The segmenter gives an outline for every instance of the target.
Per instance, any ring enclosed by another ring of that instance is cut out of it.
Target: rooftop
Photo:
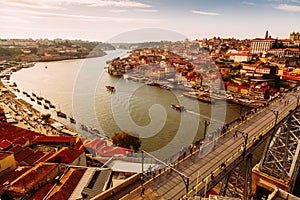
[[[0,160],[2,160],[11,155],[13,154],[10,152],[0,151]]]
[[[27,166],[23,166],[21,167],[20,167],[14,170],[7,173],[0,178],[0,196],[3,192],[3,188],[7,185],[8,185],[13,181],[19,177],[31,168],[32,167]]]
[[[16,154],[15,153],[15,157],[16,161],[20,162],[22,161],[34,153],[34,151],[28,147],[24,149]]]
[[[64,163],[71,163],[75,160],[83,153],[84,153],[84,148],[80,149],[75,149],[67,147],[64,147],[61,149],[53,155],[47,160],[47,162]]]
[[[39,163],[39,164],[35,166],[13,181],[5,190],[6,191],[13,194],[17,196],[23,196],[25,195],[39,185],[41,185],[44,179],[48,176],[49,176],[49,173],[58,168],[58,164],[43,163]]]
[[[0,143],[0,150],[4,150],[10,147],[12,144],[10,141],[6,140],[2,140]]]
[[[48,199],[58,199],[57,197],[60,197],[59,199],[69,199],[69,198],[73,192],[79,182],[84,174],[86,170],[86,168],[71,168],[64,176],[60,181],[60,185],[59,183],[50,194],[50,198]],[[61,196],[62,195],[63,198],[61,198]]]
[[[47,136],[41,135],[34,139],[34,142],[41,143],[67,143],[76,142],[76,137],[70,136]]]
[[[15,140],[18,144],[20,143],[24,143],[20,140],[32,141],[35,137],[42,135],[42,134],[29,130],[18,127],[5,122],[0,122],[0,139],[10,141],[15,144]]]

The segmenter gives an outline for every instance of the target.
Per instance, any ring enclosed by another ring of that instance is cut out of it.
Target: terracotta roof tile
[[[33,142],[42,143],[67,143],[74,142],[76,141],[76,137],[70,136],[39,136],[33,140],[35,141]]]
[[[23,148],[23,147],[19,145],[16,145],[14,146],[7,151],[9,151],[14,153],[15,154],[16,154],[24,149]]]
[[[12,146],[12,143],[10,141],[6,140],[2,140],[0,143],[0,150],[5,150]]]
[[[102,153],[101,156],[108,157],[120,155],[125,156],[128,154],[133,152],[133,150],[120,147],[117,147],[112,150],[105,153]]]
[[[18,178],[19,177],[31,168],[32,167],[27,166],[23,166],[21,167],[20,167],[10,172],[9,172],[1,177],[0,180],[0,196],[3,192],[3,188],[11,182]]]
[[[48,159],[47,162],[62,163],[71,163],[75,160],[83,153],[84,153],[84,149],[77,149],[66,147],[64,147]]]
[[[21,151],[16,154],[15,153],[15,157],[16,161],[20,162],[22,161],[34,153],[34,151],[28,147],[26,148],[25,149]]]
[[[42,183],[43,180],[47,177],[49,173],[57,169],[58,165],[59,164],[41,163],[33,167],[21,176],[19,177],[15,180],[5,189],[8,193],[12,192],[15,194],[22,195],[22,196],[33,190],[35,188]]]
[[[88,148],[96,150],[102,146],[106,144],[106,141],[102,140],[98,138],[95,139],[85,144],[85,147]]]
[[[33,164],[38,160],[46,154],[39,150],[35,152],[29,156],[25,159],[22,161],[25,162],[27,164]]]
[[[23,138],[27,140],[31,141],[36,137],[42,134],[29,130],[18,127],[5,122],[0,122],[0,139],[5,140],[5,139],[11,141],[14,143],[13,141],[21,142],[21,140],[25,141],[24,140],[19,138]]]
[[[44,162],[51,157],[54,153],[52,152],[47,152],[45,155],[35,162],[36,163]]]
[[[78,184],[84,174],[86,170],[85,168],[71,168],[65,175],[61,180],[61,185],[53,189],[53,195],[49,194],[52,196],[48,199],[69,199],[69,198]],[[64,196],[63,197],[63,198],[60,197]],[[57,194],[60,193],[62,194]]]
[[[32,200],[43,200],[48,193],[54,185],[55,184],[47,184],[45,185],[37,191],[34,195],[29,198]]]

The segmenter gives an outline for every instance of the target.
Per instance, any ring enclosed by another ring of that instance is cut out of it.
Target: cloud
[[[218,13],[212,12],[200,11],[196,10],[192,10],[191,12],[196,14],[205,15],[214,16],[223,15]]]
[[[11,0],[9,1],[0,1],[0,5],[1,4],[14,7],[14,6],[27,8],[48,9],[62,9],[64,6],[69,5],[76,5],[94,7],[112,7],[131,8],[150,8],[153,6],[149,4],[142,3],[136,0],[83,0],[85,1],[79,0],[38,0],[40,1],[32,0]]]
[[[135,9],[136,11],[141,12],[145,12],[148,13],[146,12],[151,13],[158,12],[158,10],[154,9]]]
[[[293,12],[300,12],[300,6],[294,5],[284,4],[280,4],[276,6],[275,5],[275,9],[286,11]]]
[[[252,6],[256,5],[255,4],[254,2],[250,2],[244,1],[240,3],[243,5]]]
[[[9,1],[0,1],[0,5],[2,5],[1,7],[7,6],[12,7],[30,8],[33,9],[64,9],[61,7],[57,6],[53,4],[44,4],[42,0],[41,1],[37,1],[23,0],[25,1],[19,0],[13,0]]]
[[[86,21],[87,22],[101,22],[105,21],[108,22],[129,23],[156,23],[162,20],[151,19],[145,18],[141,18],[119,17],[105,17],[90,15],[84,15],[68,14],[53,12],[44,12],[29,10],[21,10],[12,8],[8,9],[1,9],[0,7],[0,14],[2,15],[19,17],[25,19],[35,18],[44,19],[66,20]],[[0,16],[1,20],[2,16]]]
[[[128,11],[129,10],[121,9],[116,9],[112,10],[108,10],[109,12],[116,13],[123,13]]]

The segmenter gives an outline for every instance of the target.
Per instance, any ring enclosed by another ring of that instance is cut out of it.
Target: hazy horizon
[[[263,37],[267,29],[274,38],[278,37],[281,39],[289,38],[289,34],[294,31],[300,31],[300,24],[298,20],[300,17],[300,0],[248,0],[244,1],[234,0],[227,1],[215,0],[210,1],[190,0],[183,1],[177,0],[91,0],[84,1],[76,0],[42,0],[38,1],[30,0],[9,0],[11,1],[0,0],[0,38],[10,39],[11,38],[30,38],[37,39],[44,38],[53,39],[57,38],[68,39],[76,39],[105,42],[110,41],[120,35],[126,40],[125,35],[129,32],[144,29],[152,29],[163,30],[183,35],[190,40],[217,37],[227,38],[248,39]],[[145,32],[142,36],[146,41],[155,40],[152,35]],[[142,35],[136,35],[136,39]],[[156,41],[162,40],[157,37]]]

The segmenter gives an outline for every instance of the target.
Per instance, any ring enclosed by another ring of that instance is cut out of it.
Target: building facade
[[[253,39],[251,43],[250,49],[250,53],[253,54],[258,54],[269,51],[271,49],[275,42],[275,39],[271,38],[263,38],[265,39],[259,38],[255,38],[257,39]]]

